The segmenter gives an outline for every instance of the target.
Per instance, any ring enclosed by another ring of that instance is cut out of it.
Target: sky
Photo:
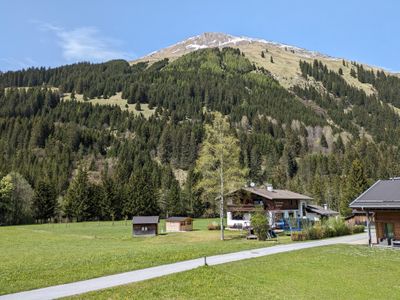
[[[300,47],[330,55],[382,67],[395,72],[400,71],[400,19],[398,15],[400,11],[400,1],[390,0],[346,0],[325,1],[319,0],[288,1],[250,0],[194,0],[142,0],[103,0],[0,0],[0,71],[14,70],[34,66],[52,67],[82,61],[100,62],[118,58],[132,60],[190,37],[205,32],[221,32],[239,36],[245,36],[279,42]]]

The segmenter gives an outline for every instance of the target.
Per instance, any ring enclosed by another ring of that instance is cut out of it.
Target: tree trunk
[[[221,187],[220,194],[220,220],[221,240],[224,240],[224,224],[223,220],[224,216],[224,185],[223,168],[222,170],[223,162],[221,158],[220,178]]]

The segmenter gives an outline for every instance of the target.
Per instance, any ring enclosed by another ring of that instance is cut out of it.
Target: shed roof
[[[314,213],[324,216],[332,216],[339,215],[339,212],[333,210],[327,209],[324,208],[318,205],[310,204],[308,204],[306,208],[306,210],[311,212]]]
[[[265,188],[249,187],[245,187],[240,190],[243,190],[260,196],[271,200],[287,199],[288,200],[292,199],[301,200],[312,200],[312,198],[308,196],[286,190],[274,189],[271,191],[269,191]]]
[[[165,220],[168,222],[182,222],[190,219],[191,220],[193,219],[190,217],[170,217]]]
[[[159,216],[134,216],[132,220],[132,223],[135,224],[152,224],[159,223]]]
[[[372,186],[359,196],[349,205],[351,208],[366,209],[400,209],[400,178],[396,178],[388,180],[379,180],[372,185]]]

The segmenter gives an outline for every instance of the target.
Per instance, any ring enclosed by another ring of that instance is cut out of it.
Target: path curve
[[[16,299],[37,300],[53,299],[75,295],[117,286],[146,280],[167,275],[194,269],[204,265],[204,258],[201,258],[143,269],[112,275],[86,280],[59,285],[6,295],[0,296],[0,300],[12,300]],[[207,257],[207,265],[216,265],[231,262],[274,254],[315,247],[344,243],[356,244],[367,243],[367,233],[358,234],[308,242],[302,242],[268,247],[212,256]]]

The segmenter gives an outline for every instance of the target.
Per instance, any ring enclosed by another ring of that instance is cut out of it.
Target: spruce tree
[[[70,217],[75,217],[77,221],[82,221],[87,220],[89,216],[89,212],[91,201],[90,186],[88,178],[88,174],[85,168],[80,168],[76,176],[72,181],[67,191],[66,195],[64,199],[65,202],[64,207],[66,215]]]
[[[340,207],[340,212],[342,216],[347,216],[351,214],[351,208],[349,208],[349,204],[368,188],[369,184],[365,173],[365,169],[363,164],[358,158],[352,162],[349,172],[346,177],[346,183],[344,192]]]
[[[159,195],[157,190],[151,181],[148,172],[141,170],[134,173],[126,188],[127,188],[126,198],[123,205],[123,215],[130,218],[136,215],[147,216],[158,215],[160,211],[159,209],[158,202]]]
[[[322,134],[320,139],[320,143],[321,147],[326,148],[328,148],[328,144],[326,138],[324,134]]]
[[[167,196],[167,201],[169,206],[168,210],[171,216],[181,216],[185,214],[185,208],[182,202],[181,192],[180,189],[178,181],[175,179],[173,179],[169,190]]]
[[[142,110],[141,107],[140,101],[137,101],[135,106],[135,110],[137,111],[141,111]]]
[[[57,197],[56,192],[53,185],[45,181],[40,181],[36,189],[35,188],[35,193],[33,199],[33,208],[34,218],[39,221],[43,222],[47,222],[51,218],[52,218],[56,215],[57,205]]]

